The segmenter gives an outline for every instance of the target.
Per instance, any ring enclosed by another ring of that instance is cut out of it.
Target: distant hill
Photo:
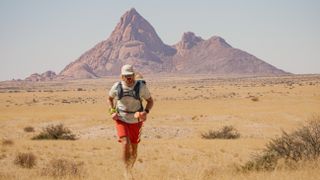
[[[30,76],[24,79],[27,81],[45,81],[52,80],[56,78],[57,78],[57,76],[55,72],[51,71],[47,71],[41,74],[35,73],[30,75]]]
[[[164,44],[150,23],[146,20],[133,8],[132,8],[121,17],[119,22],[111,34],[109,38],[99,43],[90,49],[73,62],[66,66],[59,74],[60,79],[67,78],[96,78],[108,75],[119,75],[122,64],[131,64],[143,74],[153,73],[164,73],[187,74],[191,73],[208,74],[264,75],[276,75],[289,74],[244,51],[234,48],[230,45],[221,37],[215,36],[205,40],[197,36],[192,32],[188,32],[183,34],[181,41],[172,46]]]

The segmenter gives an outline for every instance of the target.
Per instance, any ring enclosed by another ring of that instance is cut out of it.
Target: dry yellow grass
[[[248,174],[237,172],[235,166],[244,163],[251,158],[252,154],[260,151],[270,139],[280,134],[282,129],[290,132],[303,124],[314,114],[320,114],[320,76],[316,75],[303,76],[272,77],[258,78],[209,78],[205,76],[167,77],[145,77],[151,92],[155,100],[155,104],[143,129],[142,141],[140,145],[138,159],[134,169],[134,178],[139,179],[305,179],[318,179],[319,162],[301,162],[296,169],[281,168],[271,172],[253,172]],[[122,179],[121,147],[116,141],[113,123],[108,114],[106,105],[107,91],[118,78],[109,77],[104,79],[71,81],[67,82],[27,83],[0,83],[0,138],[9,139],[14,142],[11,146],[0,144],[0,179],[53,179],[53,177],[43,175],[43,169],[47,167],[51,160],[60,158],[76,162],[83,163],[84,173],[80,176],[68,176],[64,179]],[[75,141],[35,141],[30,138],[39,133],[46,125],[62,123],[80,138]],[[240,139],[228,140],[207,140],[201,138],[201,133],[213,129],[218,129],[227,125],[233,125],[241,135]],[[30,169],[22,168],[14,164],[14,159],[18,153],[34,153],[37,159],[37,165]],[[36,132],[25,132],[24,128],[29,126],[33,127]]]

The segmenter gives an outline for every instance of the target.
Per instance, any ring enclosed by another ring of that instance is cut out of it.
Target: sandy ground
[[[246,174],[235,171],[236,166],[245,162],[251,158],[253,154],[261,151],[269,140],[280,135],[282,130],[290,132],[302,126],[310,117],[320,114],[320,75],[306,75],[275,77],[211,77],[206,75],[175,77],[146,77],[147,84],[156,103],[143,127],[142,141],[140,145],[138,158],[134,170],[134,179],[311,179],[318,179],[318,171],[313,163],[303,164],[296,170],[281,169],[271,172],[254,172]],[[42,175],[43,170],[51,160],[61,158],[81,163],[83,168],[81,177],[64,177],[68,179],[123,179],[123,170],[121,160],[121,147],[117,140],[114,124],[107,112],[106,98],[108,89],[119,79],[112,77],[102,79],[31,83],[23,82],[0,82],[0,137],[4,140],[12,140],[12,145],[0,144],[0,179],[49,179],[53,177]],[[69,128],[79,140],[74,141],[30,140],[46,126],[60,123]],[[201,138],[201,133],[217,129],[230,124],[237,129],[241,135],[240,139],[232,140],[208,140]],[[27,169],[16,166],[13,162],[17,154],[23,152],[32,152],[37,158],[37,165],[31,169]],[[29,126],[33,127],[36,132],[25,132],[24,128]]]

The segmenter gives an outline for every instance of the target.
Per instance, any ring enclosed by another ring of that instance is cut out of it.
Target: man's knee
[[[129,146],[130,144],[130,140],[126,137],[121,137],[120,140],[121,140],[121,144],[124,146]]]

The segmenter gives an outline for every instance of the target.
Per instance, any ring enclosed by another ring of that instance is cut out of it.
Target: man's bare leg
[[[131,155],[130,159],[131,157],[131,163],[130,161],[131,165],[131,169],[133,167],[135,162],[137,158],[137,152],[138,144],[131,144],[132,150]]]
[[[123,160],[125,167],[125,179],[133,179],[131,172],[132,164],[132,147],[130,141],[127,137],[123,137],[122,136],[121,141],[123,148]]]

